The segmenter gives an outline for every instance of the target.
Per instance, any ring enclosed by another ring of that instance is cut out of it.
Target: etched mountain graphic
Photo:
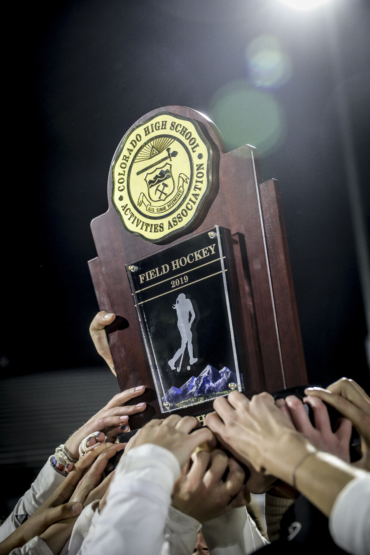
[[[193,396],[206,395],[212,392],[215,392],[213,388],[220,378],[220,372],[216,369],[210,365],[209,364],[201,373],[194,381],[193,387],[189,390],[188,395]]]
[[[183,393],[181,389],[179,389],[174,386],[172,386],[167,392],[163,398],[162,399],[163,402],[167,402],[171,404],[176,404],[182,401],[183,399]]]
[[[181,388],[179,391],[181,391],[184,396],[188,396],[187,395],[192,388],[196,379],[193,375]]]
[[[211,365],[207,365],[197,378],[193,376],[178,389],[174,386],[169,389],[162,399],[162,401],[170,404],[171,405],[176,405],[192,397],[208,397],[217,395],[217,393],[225,392],[229,390],[229,383],[233,382],[237,382],[236,374],[226,367],[219,371]]]
[[[236,374],[226,367],[225,367],[218,373],[220,374],[220,378],[214,385],[214,390],[215,392],[220,391],[224,391],[229,389],[229,383],[235,382],[237,381]]]

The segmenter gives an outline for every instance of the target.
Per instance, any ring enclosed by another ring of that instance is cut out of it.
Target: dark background
[[[369,389],[369,378],[364,349],[366,330],[335,99],[338,82],[328,41],[328,17],[334,16],[339,41],[335,55],[340,64],[350,115],[364,210],[369,217],[370,44],[369,5],[365,0],[341,0],[309,12],[297,12],[275,0],[79,0],[53,2],[48,4],[14,3],[4,14],[10,37],[4,50],[6,78],[2,108],[4,125],[3,189],[3,324],[0,358],[2,378],[54,370],[101,366],[101,359],[94,351],[87,328],[98,307],[86,262],[96,255],[89,227],[90,221],[107,210],[106,183],[109,165],[117,144],[130,126],[148,111],[169,104],[188,106],[209,115],[218,124],[230,150],[247,141],[260,149],[263,181],[272,177],[279,178],[309,380],[325,385],[345,374]],[[255,112],[253,106],[234,99],[234,115],[230,122],[247,121],[243,129],[228,129],[217,107],[221,97],[234,88],[261,95],[278,107],[280,122],[269,150],[253,125],[253,118],[268,130],[270,112]],[[260,84],[246,57],[246,47],[257,37],[267,34],[275,38],[286,62],[286,83]]]

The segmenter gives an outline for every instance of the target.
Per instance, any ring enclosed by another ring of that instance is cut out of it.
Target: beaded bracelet
[[[50,463],[52,467],[64,476],[68,475],[66,468],[68,464],[72,464],[76,463],[79,459],[74,458],[71,454],[66,448],[63,443],[56,448],[55,453],[50,459]]]
[[[76,463],[78,460],[78,458],[74,458],[71,454],[66,448],[64,444],[60,444],[56,449],[55,454],[59,456],[64,457],[68,462],[72,463]]]
[[[50,464],[60,473],[64,476],[68,476],[68,472],[66,471],[66,467],[68,463],[64,458],[56,454],[52,456],[50,460]]]

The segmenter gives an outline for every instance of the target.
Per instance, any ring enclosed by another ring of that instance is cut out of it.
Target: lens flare
[[[292,67],[290,59],[288,55],[284,53],[279,42],[275,37],[268,35],[261,35],[252,41],[246,48],[246,54],[247,70],[249,79],[256,87],[271,88],[279,87],[286,83],[290,78],[292,73]]]
[[[322,4],[326,4],[329,0],[279,0],[283,3],[293,8],[304,11],[310,10]]]
[[[210,114],[215,123],[219,127],[228,148],[233,149],[245,144],[251,144],[256,146],[261,156],[271,153],[283,142],[285,131],[285,119],[282,109],[270,93],[251,88],[245,80],[229,83],[217,91],[210,103]]]

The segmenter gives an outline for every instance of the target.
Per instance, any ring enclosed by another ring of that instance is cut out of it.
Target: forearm
[[[75,523],[77,518],[72,518],[56,523],[48,528],[40,537],[45,542],[52,553],[58,555],[70,537]]]
[[[364,472],[357,469],[342,461],[336,457],[326,453],[319,452],[307,459],[298,469],[296,473],[296,485],[298,490],[327,516],[329,516],[335,501],[340,493],[346,485],[354,479],[362,476]]]
[[[109,551],[110,555],[120,555],[125,549],[129,553],[148,553],[159,554],[163,543],[163,530],[170,499],[170,497],[155,499],[156,494],[152,489],[150,483],[141,482],[141,487],[137,489],[128,481],[119,481],[119,487],[127,489],[127,495],[119,495],[111,497],[100,517],[92,536],[88,535],[86,539],[90,548],[86,550],[82,546],[82,551],[86,551],[91,555],[105,553]],[[147,495],[143,490],[147,489]]]
[[[54,554],[43,540],[39,537],[35,537],[27,543],[22,547],[16,548],[9,553],[9,551],[3,551],[10,555],[54,555]]]
[[[0,541],[4,540],[20,526],[22,522],[17,517],[24,515],[31,516],[55,491],[59,485],[63,482],[65,478],[53,468],[48,460],[39,473],[36,479],[32,484],[30,488],[18,502],[12,512],[0,528]]]
[[[149,554],[153,555],[161,552],[164,540],[163,533],[174,482],[180,471],[178,463],[173,455],[165,449],[152,445],[144,445],[130,451],[127,456],[123,457],[111,485],[106,506],[102,512],[92,533],[88,535],[82,547],[81,552],[87,552],[91,555],[99,554],[108,552],[112,555],[119,555],[123,552]]]
[[[266,460],[267,471],[293,486],[327,516],[329,516],[334,503],[341,490],[353,479],[363,476],[364,472],[342,461],[334,456],[314,449],[312,445],[299,434],[290,433],[282,437],[278,445],[269,451],[267,451]]]

